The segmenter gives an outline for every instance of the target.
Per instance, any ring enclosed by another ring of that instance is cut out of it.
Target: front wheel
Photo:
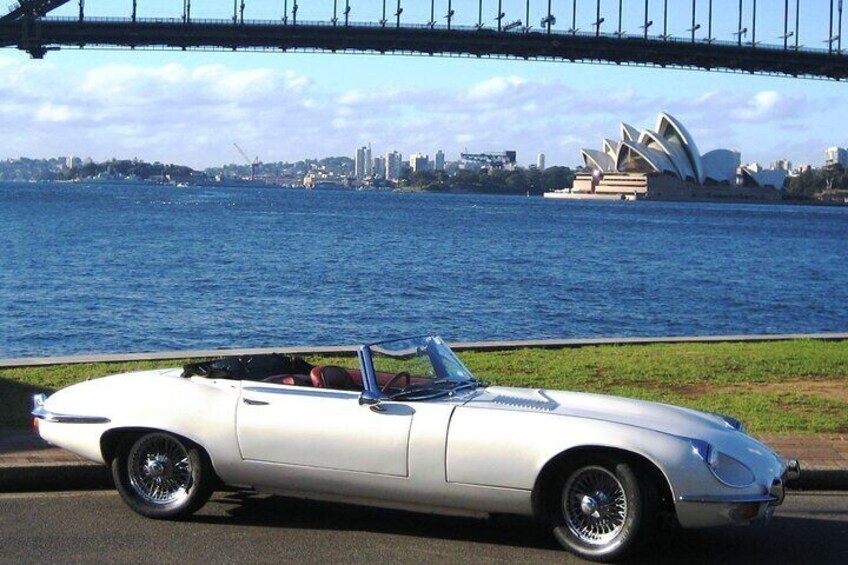
[[[147,517],[162,519],[182,518],[194,512],[204,505],[214,490],[214,472],[206,454],[196,445],[168,433],[154,432],[126,438],[121,442],[116,456],[112,462],[112,473],[115,484],[122,498],[132,510]]]
[[[611,561],[619,559],[631,551],[650,534],[657,517],[657,509],[655,489],[649,481],[641,480],[636,476],[633,465],[607,456],[600,455],[584,457],[565,468],[551,502],[551,519],[555,536],[564,547],[584,558],[597,561]]]

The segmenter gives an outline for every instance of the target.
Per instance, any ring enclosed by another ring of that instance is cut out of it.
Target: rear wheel
[[[212,494],[214,487],[214,472],[206,454],[196,445],[171,434],[162,432],[152,432],[126,438],[120,443],[118,451],[112,463],[113,478],[118,491],[130,508],[140,514],[150,518],[173,519],[189,515],[202,507]]]
[[[550,516],[555,536],[564,547],[584,558],[597,561],[610,561],[619,559],[631,551],[653,531],[657,516],[656,491],[650,481],[640,480],[631,464],[607,455],[580,456],[580,458],[564,468],[550,502]]]

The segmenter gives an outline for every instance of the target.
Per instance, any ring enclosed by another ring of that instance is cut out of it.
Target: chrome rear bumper
[[[110,419],[106,417],[85,415],[61,414],[48,411],[44,406],[47,396],[42,393],[33,396],[32,400],[33,404],[33,409],[31,414],[35,419],[35,426],[39,420],[60,423],[95,424],[109,423]]]

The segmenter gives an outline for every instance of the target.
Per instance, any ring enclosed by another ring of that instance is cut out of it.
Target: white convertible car
[[[181,369],[147,371],[106,377],[71,386],[48,397],[36,396],[33,415],[44,440],[111,467],[118,491],[132,510],[152,518],[181,518],[199,509],[219,486],[436,512],[505,513],[535,516],[548,525],[564,547],[585,558],[606,561],[618,559],[648,538],[666,517],[687,528],[765,521],[784,498],[784,480],[799,476],[798,461],[786,461],[748,435],[736,419],[672,406],[593,394],[489,386],[475,378],[439,337],[424,337],[381,342],[360,347],[357,368],[313,366],[300,358],[274,354],[190,364]]]

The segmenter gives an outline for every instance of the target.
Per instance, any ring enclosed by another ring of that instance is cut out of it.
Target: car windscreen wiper
[[[488,386],[488,384],[481,381],[474,380],[466,381],[458,381],[450,379],[437,379],[426,385],[416,385],[416,388],[403,390],[396,393],[387,398],[391,400],[401,399],[421,395],[421,399],[428,398],[434,398],[445,395],[452,395],[459,391],[471,388],[475,389],[481,386]],[[442,388],[437,385],[451,384],[451,388]]]
[[[428,387],[426,388],[419,388],[412,390],[404,390],[388,396],[388,400],[393,400],[408,399],[418,397],[414,399],[429,399],[451,394],[453,389],[433,389]]]

